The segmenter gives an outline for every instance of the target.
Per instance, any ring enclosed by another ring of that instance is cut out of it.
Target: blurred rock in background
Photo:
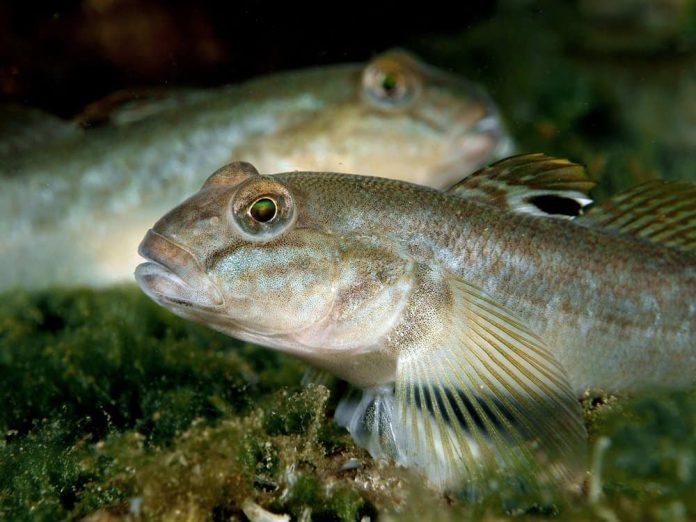
[[[538,150],[571,158],[587,165],[592,176],[601,183],[596,194],[600,198],[652,178],[689,179],[696,181],[696,1],[637,0],[607,3],[611,8],[589,1],[569,2],[509,0],[500,2],[495,14],[456,35],[441,35],[428,41],[422,55],[435,55],[444,63],[484,84],[500,106],[522,151]],[[640,17],[640,13],[661,20],[652,22]]]

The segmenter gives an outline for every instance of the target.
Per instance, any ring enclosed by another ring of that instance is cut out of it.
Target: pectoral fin
[[[301,383],[304,387],[312,384],[317,385],[322,385],[328,387],[337,379],[332,374],[326,371],[310,366],[305,371],[302,378]]]
[[[351,388],[347,394],[342,398],[336,409],[335,418],[336,423],[348,430],[358,445],[366,449],[375,459],[394,459],[399,460],[399,450],[396,446],[396,436],[395,431],[398,427],[394,417],[395,401],[393,385],[384,385],[362,390],[357,388]]]
[[[352,408],[352,425],[363,430],[362,441],[375,456],[391,456],[404,465],[421,469],[434,484],[444,488],[456,488],[465,484],[478,490],[485,489],[490,480],[505,477],[526,487],[546,487],[576,478],[584,469],[586,437],[579,404],[572,392],[563,369],[542,341],[525,327],[518,318],[473,286],[453,276],[422,267],[419,290],[401,324],[390,337],[399,351],[398,367],[392,399],[387,392],[368,391],[363,396],[363,403],[379,396],[380,408],[376,409],[367,404]],[[382,435],[376,438],[370,428],[379,428]]]

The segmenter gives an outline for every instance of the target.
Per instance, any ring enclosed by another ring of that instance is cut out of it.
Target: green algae
[[[0,519],[24,520],[78,518],[103,510],[115,516],[138,514],[144,518],[187,519],[239,516],[241,502],[248,497],[262,499],[265,505],[299,516],[309,508],[315,518],[351,520],[363,513],[372,513],[382,495],[376,486],[370,495],[351,486],[356,473],[340,471],[346,459],[361,458],[361,474],[373,467],[366,455],[354,447],[347,433],[333,424],[328,417],[329,391],[323,386],[299,387],[304,369],[297,361],[232,340],[181,320],[154,305],[133,286],[102,291],[86,290],[53,291],[37,294],[4,294],[0,308],[0,393],[5,405],[0,411],[0,425],[5,435],[0,451]]]
[[[213,417],[222,413],[214,406],[220,397],[228,408],[237,411],[251,406],[242,391],[248,388],[269,391],[276,385],[294,382],[300,365],[289,366],[274,354],[247,360],[240,358],[251,348],[202,328],[179,321],[129,289],[116,289],[104,294],[89,291],[69,292],[49,292],[31,297],[22,294],[9,296],[0,305],[0,341],[3,347],[1,359],[3,369],[0,392],[7,400],[0,414],[0,429],[24,433],[36,422],[60,412],[67,418],[79,419],[83,426],[81,431],[100,438],[111,429],[136,428],[145,432],[156,442],[164,443],[196,416]],[[230,351],[222,348],[236,344],[238,350]]]

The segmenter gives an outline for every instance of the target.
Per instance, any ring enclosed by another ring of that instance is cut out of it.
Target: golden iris
[[[261,223],[265,223],[272,220],[276,216],[277,212],[276,202],[269,198],[261,198],[254,202],[250,208],[249,213],[254,220]]]

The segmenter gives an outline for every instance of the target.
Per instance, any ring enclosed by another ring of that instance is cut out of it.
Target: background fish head
[[[248,163],[235,163],[221,169],[211,176],[200,191],[160,219],[142,241],[139,251],[148,261],[136,269],[136,281],[148,296],[180,316],[200,322],[229,335],[302,356],[350,380],[340,357],[328,362],[337,352],[346,355],[376,348],[398,319],[411,291],[414,275],[413,265],[391,247],[345,235],[326,223],[320,223],[305,210],[322,204],[322,190],[309,191],[285,182],[282,176],[262,176]]]
[[[448,186],[493,160],[506,155],[512,150],[511,141],[494,104],[481,88],[462,77],[423,63],[407,52],[396,50],[380,55],[364,66],[350,69],[352,77],[346,82],[346,67],[340,67],[341,74],[323,76],[317,79],[324,86],[314,85],[310,90],[324,89],[321,98],[332,102],[322,104],[322,109],[297,119],[296,125],[288,125],[271,140],[264,140],[238,153],[234,158],[238,160],[252,158],[261,171],[293,170],[346,172],[398,179],[439,188]]]

